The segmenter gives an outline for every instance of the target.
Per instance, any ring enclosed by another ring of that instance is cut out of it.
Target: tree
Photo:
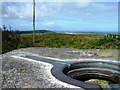
[[[3,30],[6,30],[7,28],[4,24],[3,26]]]
[[[33,45],[35,45],[35,0],[33,0]]]

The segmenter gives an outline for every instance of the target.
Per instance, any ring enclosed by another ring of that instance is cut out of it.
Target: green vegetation
[[[98,84],[103,88],[108,88],[109,84],[109,82],[105,80],[95,79],[91,79],[87,81],[84,82],[95,83],[93,84]]]
[[[38,31],[39,33],[38,32],[35,36],[35,43],[33,46],[33,40],[32,42],[33,36],[32,34],[19,34],[22,32],[16,31],[9,31],[4,27],[3,26],[2,33],[2,53],[5,53],[15,49],[29,47],[34,47],[32,46],[39,47],[47,47],[64,48],[68,48],[85,49],[120,49],[120,36],[118,35],[111,35],[113,34],[107,35],[103,35],[87,34],[61,34],[46,30]],[[40,33],[45,33],[43,34],[38,34]]]
[[[75,35],[67,34],[59,34],[55,33],[57,34],[37,34],[35,38],[36,45],[34,46],[43,47],[48,47],[63,48],[70,48],[85,49],[119,49],[120,47],[120,40],[119,42],[120,37],[117,36],[119,35],[110,35],[106,36],[104,35],[100,35],[84,34]],[[19,46],[18,46],[19,48],[23,47],[27,47],[31,46],[32,40],[32,35],[30,34],[23,34],[19,36],[21,37],[20,40],[21,40]]]
[[[18,34],[16,34],[16,32],[5,30],[6,31],[2,31],[2,53],[4,53],[12,50],[17,49],[18,46],[20,41],[20,35]]]

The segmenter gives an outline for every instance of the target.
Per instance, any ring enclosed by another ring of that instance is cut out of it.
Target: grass
[[[107,37],[104,35],[100,35],[84,34],[73,35],[67,34],[36,34],[35,38],[35,42],[36,42],[35,46],[40,47],[48,47],[63,48],[69,48],[84,49],[119,49],[120,47],[120,43],[119,38],[117,38],[110,36],[112,37]],[[24,47],[28,47],[32,45],[32,34],[21,34],[20,36],[22,37],[20,38],[21,40],[19,45],[18,48]]]

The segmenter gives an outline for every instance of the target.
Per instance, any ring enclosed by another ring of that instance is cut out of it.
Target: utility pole
[[[35,0],[33,0],[33,45],[35,45]]]

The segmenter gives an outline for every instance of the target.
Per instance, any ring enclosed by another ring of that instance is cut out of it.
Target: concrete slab
[[[1,55],[0,56],[2,63],[2,76],[1,76],[3,80],[2,83],[2,88],[75,88],[80,90],[84,90],[83,88],[76,86],[68,84],[57,79],[51,74],[51,69],[53,66],[52,64],[37,60],[32,59],[25,57],[26,55],[33,56],[31,55],[41,57],[42,59],[45,58],[50,60],[63,61],[77,60],[86,59],[99,59],[110,60],[114,61],[118,60],[118,55],[117,57],[118,51],[119,50],[111,50],[108,52],[114,52],[114,54],[107,54],[103,56],[103,54],[101,54],[101,50],[84,50],[70,49],[66,48],[68,49],[60,48],[62,49],[54,48],[44,48],[33,47],[29,48],[26,48],[15,50],[5,54]],[[102,51],[103,53],[103,50]],[[106,53],[106,50],[105,51]]]

